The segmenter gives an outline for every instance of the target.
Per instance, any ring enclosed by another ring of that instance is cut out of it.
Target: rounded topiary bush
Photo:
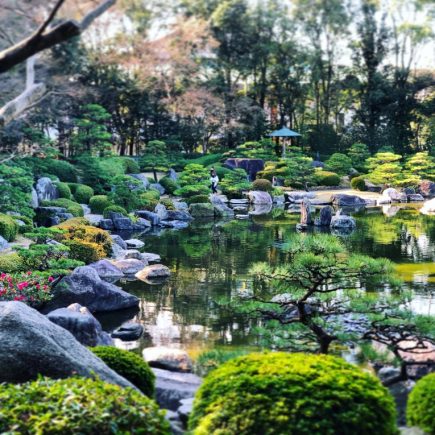
[[[59,194],[59,198],[71,199],[72,195],[71,190],[68,184],[63,182],[57,182],[56,185]]]
[[[138,163],[134,160],[130,158],[123,158],[122,163],[122,164],[124,168],[124,172],[127,173],[135,174],[140,173],[140,168]]]
[[[188,205],[200,203],[210,203],[210,199],[208,195],[196,195],[189,198],[186,198],[186,202]]]
[[[417,426],[429,434],[435,434],[435,373],[431,373],[418,381],[409,396],[408,400],[406,413],[408,426]]]
[[[14,218],[11,216],[4,214],[0,214],[0,236],[1,236],[9,242],[13,241],[18,233],[19,227]]]
[[[272,183],[269,180],[265,179],[257,179],[253,181],[252,186],[252,190],[257,191],[262,191],[271,192],[273,189]]]
[[[76,186],[74,193],[74,197],[77,202],[83,204],[88,204],[90,200],[94,195],[94,190],[89,186],[81,184],[80,184]]]
[[[119,213],[125,216],[128,216],[128,212],[123,207],[115,205],[112,205],[103,210],[103,215],[105,219],[109,218],[110,213],[113,212]]]
[[[101,214],[103,214],[104,210],[108,207],[112,205],[114,205],[109,199],[106,195],[96,195],[92,197],[91,197],[89,201],[89,205],[91,209],[92,213]]]
[[[123,388],[97,380],[85,378],[72,378],[57,380],[42,378],[36,381],[20,384],[3,384],[0,389],[0,433],[27,433],[72,435],[73,434],[103,434],[136,433],[154,435],[165,435],[170,433],[169,425],[155,402],[131,388]]]
[[[356,190],[363,191],[367,190],[364,176],[358,176],[351,179],[351,187]]]
[[[178,185],[174,180],[166,176],[159,180],[159,183],[164,187],[165,191],[169,194],[174,194],[175,190],[177,190],[179,186]]]
[[[112,369],[129,381],[138,388],[146,395],[150,397],[154,396],[155,388],[155,376],[148,364],[139,356],[135,353],[110,346],[98,346],[90,349]]]
[[[335,172],[326,171],[320,170],[322,171],[317,171],[314,176],[315,183],[319,186],[328,186],[330,187],[335,186],[339,186],[341,180],[338,174],[334,173]]]
[[[337,357],[318,355],[279,353],[259,354],[255,353],[226,362],[208,375],[196,395],[189,425],[195,435],[216,433],[246,435],[256,433],[264,435],[305,434],[365,434],[380,435],[397,434],[395,404],[387,389],[383,387],[378,379]]]

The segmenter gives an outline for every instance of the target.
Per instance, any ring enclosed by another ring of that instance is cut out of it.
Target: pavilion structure
[[[286,147],[287,143],[291,143],[291,138],[298,137],[302,136],[300,134],[286,127],[282,127],[281,129],[273,131],[269,136],[275,139],[277,144],[281,143],[282,147],[282,157],[285,158],[286,152]]]

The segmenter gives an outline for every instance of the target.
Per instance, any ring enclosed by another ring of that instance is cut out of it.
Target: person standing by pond
[[[213,194],[218,193],[217,190],[217,184],[218,186],[219,179],[216,172],[214,168],[211,168],[210,173],[210,180],[212,192]]]

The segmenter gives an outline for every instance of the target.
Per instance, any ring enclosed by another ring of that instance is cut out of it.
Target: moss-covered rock
[[[155,390],[155,376],[148,364],[138,355],[130,351],[128,351],[109,346],[96,346],[98,347],[91,348],[92,352],[105,362],[108,366],[133,384],[149,397],[153,397]]]
[[[257,433],[262,435],[363,434],[380,435],[397,434],[395,404],[387,389],[383,387],[378,379],[339,358],[330,356],[281,353],[258,354],[257,353],[235,359],[223,364],[207,376],[196,395],[189,425],[195,435],[216,433],[245,435]]]

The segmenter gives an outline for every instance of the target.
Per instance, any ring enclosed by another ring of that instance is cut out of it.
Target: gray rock
[[[197,204],[191,204],[189,208],[189,211],[192,217],[197,218],[210,218],[214,217],[214,208],[212,204],[208,203],[199,203]]]
[[[146,266],[146,264],[144,260],[132,259],[119,259],[121,260],[117,260],[113,261],[113,264],[118,268],[126,275],[134,275],[141,270]]]
[[[272,204],[272,199],[271,195],[267,192],[261,191],[252,191],[248,192],[248,197],[251,203],[254,204]]]
[[[149,265],[143,268],[134,275],[138,279],[146,282],[168,278],[170,275],[170,271],[168,267],[161,264],[152,264],[154,265]]]
[[[154,211],[160,219],[161,220],[167,220],[168,218],[168,212],[166,208],[163,204],[157,204],[154,210]]]
[[[113,223],[113,226],[115,230],[126,231],[132,231],[135,229],[133,223],[131,219],[123,216],[124,217],[115,217],[111,219]]]
[[[154,263],[162,261],[160,255],[152,253],[141,253],[141,259],[149,263]]]
[[[91,214],[91,210],[89,206],[86,204],[80,204],[82,208],[83,212],[85,216]]]
[[[407,197],[408,202],[420,202],[424,201],[424,199],[422,195],[418,194],[408,194]]]
[[[125,251],[124,255],[124,259],[133,259],[142,260],[141,252],[135,249],[129,249]]]
[[[118,259],[123,259],[125,254],[125,250],[121,248],[118,244],[114,243],[113,243],[111,248],[112,250],[111,254],[111,258]]]
[[[101,223],[104,219],[103,215],[99,214],[85,214],[84,218],[92,225],[96,226],[100,226]],[[113,225],[111,221],[110,222],[112,229],[113,227]]]
[[[142,353],[145,361],[152,367],[178,372],[191,372],[193,367],[192,362],[186,351],[178,349],[161,346],[153,347],[145,348]]]
[[[48,227],[52,226],[57,225],[62,222],[73,217],[72,214],[66,212],[66,208],[51,206],[47,206],[45,207],[39,207],[35,209],[36,214],[35,219],[36,223],[40,226],[44,226]]]
[[[111,335],[113,338],[117,338],[123,341],[134,341],[139,339],[142,335],[144,331],[144,327],[141,324],[133,322],[126,322],[114,331],[113,331]]]
[[[418,193],[425,197],[431,198],[435,196],[435,182],[427,180],[422,180],[419,185],[417,190],[417,194]]]
[[[0,252],[5,250],[9,248],[10,245],[9,244],[6,239],[4,239],[1,235],[0,238]]]
[[[314,225],[319,226],[328,226],[329,228],[331,221],[332,217],[333,209],[332,207],[328,205],[329,206],[324,207],[321,209],[319,218],[315,219]]]
[[[50,178],[46,177],[43,177],[39,179],[38,178],[35,189],[39,204],[43,201],[51,201],[59,198],[59,194],[58,190],[56,186]]]
[[[313,200],[316,196],[315,192],[299,191],[291,191],[287,192],[284,192],[284,197],[285,195],[286,202],[295,203],[301,203],[304,199],[308,199]]]
[[[118,235],[112,234],[111,237],[112,241],[118,245],[123,249],[127,249],[127,245],[123,238],[122,237]]]
[[[134,230],[145,230],[151,228],[151,223],[149,220],[139,217],[136,222],[133,223]]]
[[[167,220],[187,221],[191,221],[192,217],[187,210],[168,210],[167,213]]]
[[[325,163],[318,160],[313,160],[311,164],[313,167],[318,168],[323,168],[325,167]]]
[[[145,243],[140,240],[136,239],[129,239],[124,241],[126,242],[128,248],[139,249],[145,246]]]
[[[393,202],[400,202],[402,199],[402,194],[395,189],[390,187],[390,188],[385,189],[382,193],[382,197],[387,198],[388,198]],[[406,199],[406,194],[405,197]]]
[[[300,224],[303,225],[307,226],[312,224],[311,211],[311,204],[309,200],[305,198],[301,204],[301,215]]]
[[[139,298],[124,291],[115,285],[105,282],[99,277],[97,272],[94,268],[87,266],[83,266],[75,269],[72,274],[62,279],[53,289],[53,299],[47,304],[46,311],[67,306],[73,303],[77,303],[88,308],[92,312],[101,312],[118,310],[133,307],[137,307],[139,303]]]
[[[212,195],[214,194],[210,195],[210,200],[214,208],[214,210],[215,216],[220,217],[233,217],[234,215],[234,210],[227,206],[225,202],[217,195]]]
[[[285,196],[283,195],[274,195],[273,198],[273,203],[279,205],[281,205],[285,203]]]
[[[142,183],[144,189],[148,189],[150,183],[146,175],[141,173],[137,174],[128,174],[129,176],[138,180]]]
[[[135,212],[135,214],[139,217],[143,218],[151,222],[152,225],[155,226],[159,225],[160,221],[160,219],[157,214],[146,210],[140,210]]]
[[[354,219],[351,217],[346,215],[342,215],[339,210],[334,217],[332,217],[330,225],[330,228],[333,229],[341,231],[348,232],[352,231],[356,227],[356,223]]]
[[[231,205],[246,205],[246,207],[249,203],[249,200],[245,198],[241,198],[239,199],[232,199],[229,201]]]
[[[173,220],[169,221],[161,221],[160,224],[162,227],[169,228],[180,229],[187,228],[189,225],[189,223],[185,221]]]
[[[240,168],[244,169],[248,175],[249,180],[251,181],[255,180],[258,172],[264,170],[264,161],[261,159],[239,158],[229,158],[224,162],[224,166],[231,169]]]
[[[201,384],[202,379],[194,374],[188,373],[174,372],[157,368],[153,368],[153,371],[156,376],[156,398],[157,402],[161,407],[175,411],[180,407],[180,400],[193,397]]]
[[[99,277],[106,280],[110,280],[110,281],[119,279],[124,276],[123,272],[117,267],[109,261],[105,259],[93,263],[88,265],[97,271]]]
[[[395,367],[391,366],[383,366],[377,373],[377,375],[381,381],[381,382],[385,383],[383,382],[389,381],[399,376],[400,374],[400,368]]]
[[[35,379],[40,375],[56,379],[69,377],[75,375],[93,378],[97,376],[107,382],[125,387],[133,385],[112,370],[84,346],[79,343],[69,331],[53,323],[45,316],[21,302],[0,302],[0,382],[20,383]]]
[[[176,182],[177,180],[178,182],[178,176],[174,169],[172,168],[170,168],[167,173],[167,177]]]
[[[194,398],[192,396],[191,398],[181,399],[180,402],[181,406],[177,409],[177,413],[179,414],[181,421],[185,424],[183,425],[187,425],[189,417],[192,411],[193,407]]]
[[[98,225],[101,229],[108,230],[112,230],[114,229],[114,225],[111,219],[101,219]]]
[[[152,189],[156,190],[161,194],[159,195],[163,195],[165,194],[165,190],[163,186],[159,183],[153,183],[148,186]]]
[[[355,195],[340,194],[336,194],[331,197],[331,199],[332,203],[337,206],[342,207],[365,207],[366,203],[364,199]]]
[[[423,206],[420,210],[421,213],[424,214],[430,214],[435,213],[435,198],[425,202]]]
[[[175,207],[176,211],[187,211],[188,209],[188,204],[186,202],[180,201],[173,201],[174,209]]]
[[[35,188],[32,187],[31,196],[31,204],[32,208],[36,208],[40,205],[37,192],[36,192]]]
[[[100,323],[90,312],[87,308],[76,303],[64,308],[59,308],[47,314],[49,320],[71,332],[78,341],[85,346],[89,346],[93,347],[99,345],[113,345],[113,341],[107,333],[103,331]]]

